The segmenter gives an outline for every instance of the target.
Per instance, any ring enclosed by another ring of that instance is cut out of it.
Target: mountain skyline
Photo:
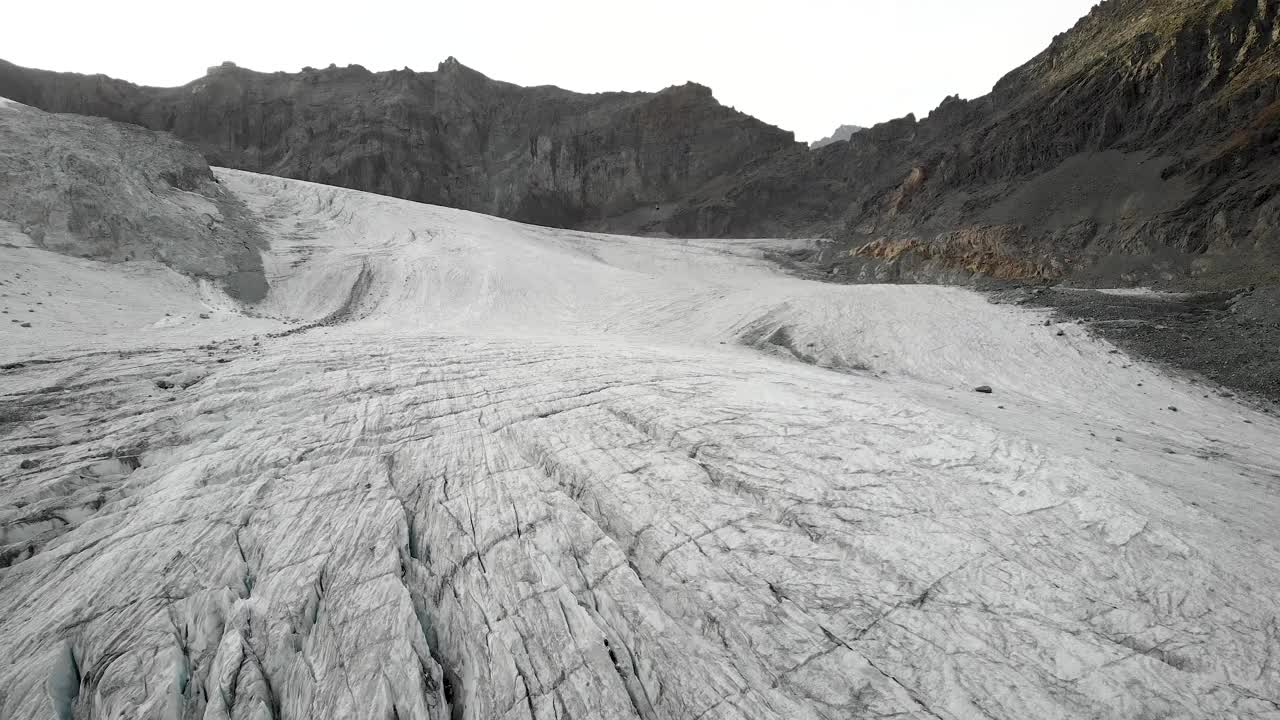
[[[532,7],[517,3],[411,7],[387,0],[365,2],[357,16],[328,3],[279,2],[268,5],[231,0],[216,14],[195,17],[148,0],[132,3],[124,14],[115,6],[72,0],[13,8],[10,28],[59,27],[68,12],[79,18],[53,41],[40,33],[14,33],[6,38],[5,59],[24,66],[115,77],[141,85],[175,87],[200,77],[206,68],[228,60],[259,72],[298,72],[302,67],[359,64],[375,72],[409,67],[421,72],[451,55],[486,75],[524,86],[554,85],[577,92],[654,91],[691,81],[711,87],[721,102],[796,134],[798,140],[813,142],[845,123],[867,127],[912,113],[922,117],[950,95],[970,98],[985,94],[1008,70],[1028,60],[1090,9],[1094,0],[1063,0],[1048,5],[997,0],[959,4],[928,0],[906,6],[861,1],[837,4],[810,0],[787,4],[707,2],[693,7],[667,0],[648,5],[643,13],[624,13],[570,0]],[[910,29],[909,35],[882,32],[885,27]],[[617,42],[620,35],[647,40],[640,43]]]
[[[96,115],[168,132],[195,145],[213,165],[335,185],[559,228],[686,237],[808,237],[834,241],[808,260],[827,272],[865,281],[958,281],[978,275],[1020,280],[1237,287],[1271,279],[1277,215],[1273,121],[1276,115],[1276,4],[1206,4],[1197,0],[1107,0],[1027,62],[1005,74],[990,94],[971,100],[950,96],[929,113],[878,124],[842,143],[812,151],[790,132],[723,103],[708,86],[688,82],[656,93],[577,93],[553,86],[529,87],[490,77],[450,56],[435,72],[370,71],[364,66],[309,68],[300,73],[259,73],[226,62],[180,88],[142,87],[103,75],[48,72],[0,62],[0,95],[49,111]]]

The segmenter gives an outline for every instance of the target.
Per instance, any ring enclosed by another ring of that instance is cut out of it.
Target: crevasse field
[[[957,288],[827,285],[785,276],[763,257],[797,241],[695,241],[605,236],[549,229],[335,188],[224,170],[218,176],[269,223],[268,299],[246,312],[210,286],[146,264],[110,265],[55,255],[11,239],[0,244],[0,277],[10,313],[0,319],[0,566],[0,718],[441,718],[463,719],[966,718],[1280,718],[1280,423],[1230,398],[1124,356],[1079,328]]]

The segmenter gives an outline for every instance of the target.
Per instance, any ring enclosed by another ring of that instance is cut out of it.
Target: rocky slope
[[[1062,279],[1101,284],[1129,281],[1211,286],[1280,281],[1280,30],[1277,0],[1106,0],[1041,54],[1000,81],[990,95],[971,101],[950,98],[924,120],[909,117],[884,124],[811,154],[781,156],[721,194],[692,199],[682,231],[742,234],[758,227],[786,230],[818,228],[841,242],[820,258],[828,269],[860,279],[967,279],[975,273],[1014,279]]]
[[[79,257],[112,262],[151,260],[190,276],[218,281],[233,297],[253,303],[267,293],[260,254],[262,239],[242,203],[218,184],[205,160],[194,149],[166,135],[107,120],[76,115],[53,115],[0,97],[0,241],[9,247],[27,246]]]
[[[394,71],[374,74],[358,66],[265,75],[226,64],[210,69],[207,76],[180,88],[143,88],[105,77],[40,72],[0,62],[0,94],[49,110],[99,115],[171,133],[197,146],[213,164],[326,183],[550,225],[585,226],[612,218],[611,227],[651,224],[667,216],[667,206],[714,179],[733,174],[780,150],[801,147],[790,134],[719,105],[706,87],[689,84],[654,93],[577,94],[553,87],[524,88],[490,79],[450,58],[435,72]]]

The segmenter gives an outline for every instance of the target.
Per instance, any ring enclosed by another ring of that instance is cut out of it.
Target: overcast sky
[[[552,84],[578,91],[653,90],[691,80],[710,86],[720,101],[794,132],[804,141],[827,135],[839,124],[870,125],[913,112],[923,117],[950,93],[969,98],[985,94],[1000,76],[1033,56],[1090,9],[1096,0],[658,0],[620,3],[603,0],[456,0],[305,2],[294,0],[221,0],[195,3],[154,0],[49,0],[6,4],[2,58],[25,66],[110,75],[141,84],[169,86],[187,83],[225,59],[262,72],[358,63],[374,71],[405,67],[429,71],[450,55],[491,77],[524,85]]]

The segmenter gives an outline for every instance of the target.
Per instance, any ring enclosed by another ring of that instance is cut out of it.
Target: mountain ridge
[[[579,94],[553,86],[526,88],[491,79],[450,57],[433,72],[398,70],[373,73],[358,65],[288,73],[258,73],[227,63],[212,67],[205,76],[178,88],[149,88],[100,76],[53,73],[0,64],[0,94],[51,111],[98,115],[170,133],[199,147],[212,164],[347,187],[549,225],[578,226],[648,208],[650,216],[704,183],[795,143],[794,135],[718,104],[707,87],[691,83],[654,92]]]
[[[215,164],[350,187],[547,225],[612,232],[711,237],[821,237],[832,241],[824,249],[792,260],[826,277],[857,281],[968,282],[981,278],[1094,285],[1142,284],[1195,289],[1280,281],[1280,122],[1280,0],[1105,0],[1031,60],[1004,76],[988,95],[970,100],[948,97],[924,119],[908,114],[812,151],[788,133],[718,104],[709,89],[692,83],[653,93],[579,94],[553,87],[523,88],[494,80],[449,59],[434,73],[370,72],[359,66],[267,75],[225,66],[180,89],[146,89],[98,76],[67,76],[0,64],[0,94],[51,110],[98,114],[163,130],[194,143]]]

